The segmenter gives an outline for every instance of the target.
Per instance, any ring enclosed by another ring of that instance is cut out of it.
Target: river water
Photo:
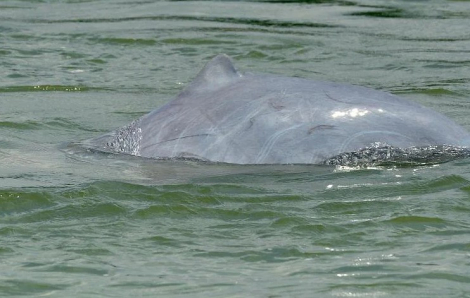
[[[212,165],[195,162],[162,162],[88,152],[69,143],[90,138],[124,125],[168,101],[188,83],[210,58],[220,53],[231,55],[239,70],[351,83],[395,93],[440,111],[470,130],[470,3],[465,1],[314,1],[229,1],[1,0],[0,11],[0,297],[55,297],[470,297],[470,160],[464,159],[437,165],[356,169],[321,166],[258,166]]]

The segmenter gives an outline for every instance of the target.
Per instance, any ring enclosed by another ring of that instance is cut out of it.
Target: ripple
[[[147,20],[163,20],[186,21],[193,21],[212,22],[236,24],[253,25],[263,27],[269,27],[292,28],[298,27],[315,28],[333,28],[339,26],[321,23],[305,22],[295,22],[281,21],[273,19],[240,18],[224,17],[194,16],[166,15],[168,16],[144,16],[134,17],[112,18],[94,18],[78,19],[56,20],[43,20],[33,19],[28,21],[32,23],[114,23]]]
[[[426,180],[417,179],[413,179],[406,181],[398,181],[394,183],[383,183],[356,185],[357,184],[340,186],[328,189],[321,195],[327,199],[334,197],[348,197],[352,190],[353,189],[360,192],[363,200],[352,202],[339,203],[337,204],[353,205],[358,204],[359,207],[362,201],[366,204],[376,205],[391,204],[400,204],[398,201],[394,202],[392,201],[398,197],[410,195],[421,195],[433,193],[436,194],[451,190],[459,190],[469,186],[470,182],[465,177],[458,175],[446,175],[438,178]],[[367,202],[369,198],[377,202]],[[326,206],[329,204],[325,202]]]
[[[396,224],[412,225],[415,224],[436,224],[440,225],[446,222],[443,219],[435,217],[412,216],[400,216],[389,220],[388,222]]]
[[[79,266],[73,265],[51,265],[53,266],[48,266],[44,268],[40,268],[42,269],[38,271],[45,272],[57,272],[67,274],[80,274],[93,275],[102,276],[108,274],[109,271],[104,269],[99,269],[91,267]]]
[[[247,250],[238,252],[218,251],[211,251],[195,253],[194,254],[195,257],[211,258],[233,258],[240,259],[246,262],[265,262],[272,263],[285,262],[299,258],[304,259],[309,259],[314,258],[318,256],[322,256],[324,252],[308,252],[302,251],[297,248],[293,247],[277,247],[275,248],[257,251],[251,250]]]
[[[399,18],[412,17],[416,18],[420,15],[411,15],[411,13],[399,8],[382,8],[384,9],[379,9],[371,11],[359,12],[355,12],[349,13],[349,15],[356,16],[372,17],[379,18]]]
[[[48,91],[71,92],[95,91],[99,91],[108,90],[105,88],[89,87],[81,86],[72,86],[52,85],[38,85],[34,86],[16,86],[4,87],[0,87],[0,92],[29,92]]]
[[[470,252],[470,243],[451,243],[449,244],[442,244],[436,245],[426,251],[430,252],[435,251],[439,251],[443,252],[444,251],[453,251],[453,250],[457,251],[461,251]],[[470,232],[466,231],[467,234],[470,233]]]
[[[4,121],[0,121],[0,128],[8,128],[20,130],[37,130],[41,128],[42,124],[38,122],[32,121],[18,122]]]
[[[2,294],[10,296],[15,295],[25,295],[46,296],[50,295],[54,293],[59,290],[64,290],[70,286],[66,284],[54,283],[48,283],[44,282],[23,280],[15,279],[3,279],[0,283],[0,291]]]
[[[19,214],[27,212],[36,211],[49,208],[56,206],[55,200],[53,195],[49,193],[45,192],[20,192],[4,190],[0,190],[0,214],[5,215],[12,215]]]
[[[150,46],[156,45],[156,41],[152,39],[148,39],[128,38],[89,38],[88,40],[92,42],[96,42],[106,44],[127,45]]]

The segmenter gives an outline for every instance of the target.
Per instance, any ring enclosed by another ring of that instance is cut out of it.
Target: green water
[[[221,52],[231,55],[241,70],[353,83],[396,93],[442,112],[470,130],[470,3],[466,1],[207,1],[142,1],[80,0],[22,1],[0,1],[0,297],[453,297],[470,297],[470,159],[431,166],[374,168],[360,170],[313,166],[252,166],[210,165],[194,162],[160,162],[90,153],[68,144],[73,141],[90,138],[126,124],[169,100],[187,84],[210,58]]]

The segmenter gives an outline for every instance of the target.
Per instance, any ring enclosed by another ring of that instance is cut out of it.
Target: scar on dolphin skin
[[[194,134],[196,135],[191,135],[179,137],[165,140],[155,143],[156,144],[161,144],[167,142],[176,141],[182,139],[194,137],[209,136],[214,136],[214,134]]]
[[[277,104],[272,101],[272,99],[269,100],[269,105],[277,111],[279,111],[285,109],[285,105],[283,105]]]
[[[321,130],[331,129],[335,129],[335,126],[333,125],[318,125],[313,127],[308,130],[307,134],[310,135],[316,131]]]
[[[344,103],[349,104],[353,104],[350,102],[342,101],[335,98],[328,94],[328,92],[324,91],[323,91],[326,96],[330,99],[336,102]]]
[[[248,126],[243,130],[247,131],[253,126],[255,121],[254,116],[252,118],[251,116],[248,122]]]
[[[200,156],[199,155],[188,152],[179,152],[177,156],[174,156],[174,158],[179,159],[190,160],[199,161],[203,161],[207,162],[211,160],[209,160]]]

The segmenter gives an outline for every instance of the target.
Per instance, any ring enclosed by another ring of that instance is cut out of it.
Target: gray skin
[[[125,153],[150,158],[194,158],[208,161],[238,164],[320,164],[333,157],[346,152],[355,152],[374,146],[388,146],[403,148],[443,145],[462,147],[470,146],[470,134],[452,120],[428,108],[391,94],[358,86],[271,75],[243,73],[237,71],[227,55],[218,55],[209,62],[190,85],[174,99],[123,128],[89,141],[90,145],[101,151]]]

